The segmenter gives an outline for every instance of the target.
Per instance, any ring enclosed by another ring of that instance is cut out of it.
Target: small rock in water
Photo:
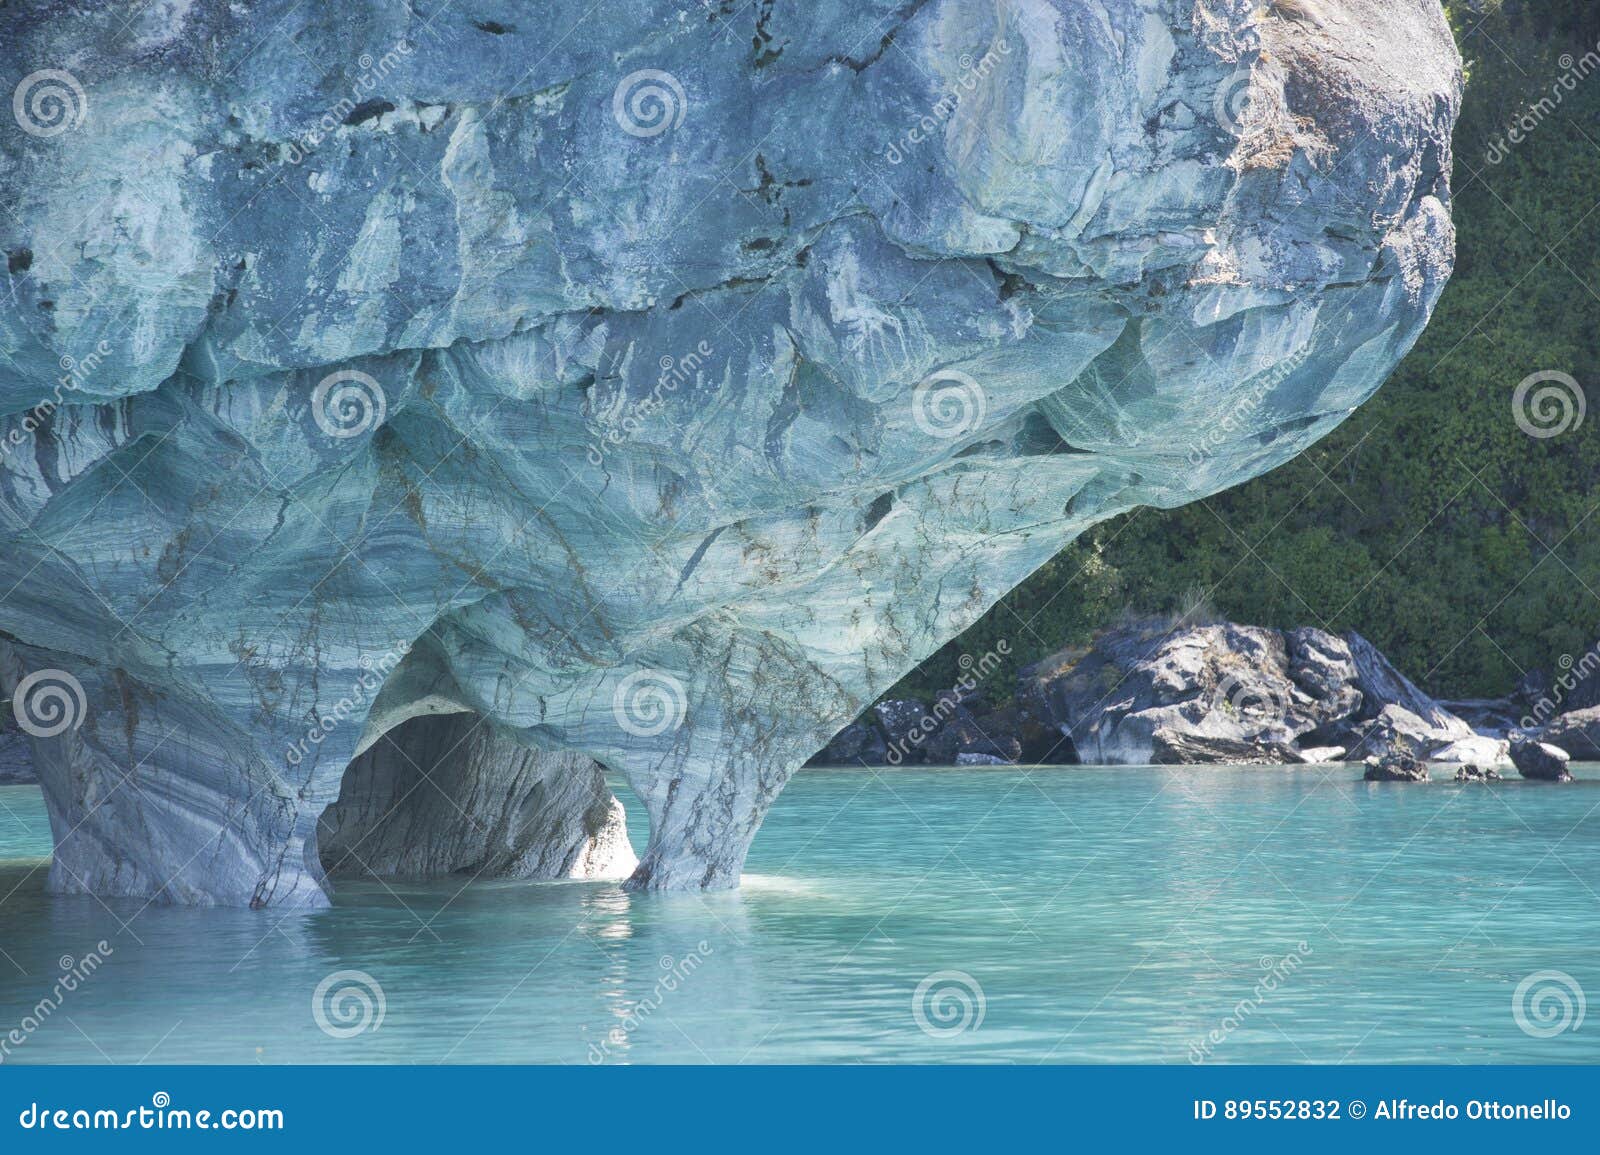
[[[955,764],[959,766],[1002,766],[1014,764],[1007,760],[994,755],[979,753],[960,753],[955,756]]]
[[[1365,769],[1364,780],[1371,782],[1425,782],[1430,780],[1426,764],[1404,751],[1392,750],[1379,757],[1370,755],[1364,762]]]
[[[1458,768],[1455,775],[1455,782],[1479,782],[1500,781],[1502,776],[1493,768],[1484,769],[1472,764],[1465,764]]]
[[[1304,760],[1309,763],[1323,763],[1336,762],[1344,760],[1348,750],[1342,746],[1318,746],[1299,749],[1299,753]]]
[[[1552,745],[1523,737],[1511,741],[1510,756],[1520,775],[1527,779],[1546,781],[1571,781],[1571,775],[1568,769],[1569,756],[1564,750]]]

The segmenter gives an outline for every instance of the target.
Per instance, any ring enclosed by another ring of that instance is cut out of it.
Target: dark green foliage
[[[979,656],[1006,637],[1013,657],[1000,677],[1124,614],[1202,612],[1250,623],[1361,630],[1426,689],[1443,696],[1503,695],[1524,670],[1580,655],[1600,634],[1600,244],[1600,58],[1583,59],[1600,35],[1600,5],[1590,0],[1528,1],[1483,15],[1464,2],[1449,5],[1471,78],[1456,141],[1457,270],[1425,335],[1388,384],[1341,428],[1304,456],[1270,475],[1211,499],[1171,512],[1140,510],[1094,529],[1007,597],[971,630],[924,663],[895,692],[921,692],[952,684],[962,652]],[[1586,388],[1592,411],[1580,427],[1548,440],[1531,438],[1513,421],[1512,392],[1524,378],[1543,369],[1569,373]],[[1488,159],[1510,124],[1560,88],[1531,131],[1495,164]]]

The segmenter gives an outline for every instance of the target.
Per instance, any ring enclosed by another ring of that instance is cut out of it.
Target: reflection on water
[[[4,1061],[423,1062],[1188,1061],[1198,1045],[1216,1061],[1600,1062],[1600,1035],[1590,1027],[1542,1038],[1519,1027],[1513,996],[1529,974],[1557,971],[1590,994],[1599,992],[1600,773],[1563,788],[1538,784],[1383,786],[1360,783],[1358,770],[1315,768],[808,770],[789,787],[757,839],[744,889],[729,895],[632,895],[611,884],[346,883],[330,911],[302,912],[179,909],[43,893],[48,831],[36,789],[0,787],[0,1036],[25,1023],[24,1042],[0,1053]],[[103,939],[109,952],[94,971],[60,990],[64,965],[75,971]]]

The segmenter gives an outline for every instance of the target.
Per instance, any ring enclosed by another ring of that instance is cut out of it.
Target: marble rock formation
[[[575,869],[601,800],[594,763],[627,778],[649,816],[634,888],[732,887],[764,812],[795,769],[845,722],[1089,525],[1133,507],[1193,501],[1289,460],[1368,398],[1420,333],[1452,267],[1448,176],[1461,66],[1437,0],[1319,0],[1316,23],[1246,0],[841,0],[725,5],[464,0],[424,8],[394,0],[96,5],[20,0],[0,7],[0,59],[13,115],[0,121],[0,592],[0,669],[21,718],[42,698],[30,741],[58,840],[52,887],[198,903],[317,905],[328,901],[320,832],[371,821],[394,761],[357,758],[413,719],[463,715],[493,730],[495,747],[574,758],[485,773],[476,747],[428,772],[453,800],[473,782],[521,793],[463,808],[488,827],[522,814],[556,841],[453,831],[440,813],[402,815],[426,846],[375,836],[394,869]],[[582,787],[536,790],[546,773],[578,775]]]
[[[1105,631],[1087,648],[1069,648],[1024,670],[1019,681],[1022,712],[1047,721],[1079,761],[1094,764],[1268,763],[1289,764],[1384,758],[1393,753],[1429,761],[1507,763],[1507,741],[1479,734],[1400,673],[1368,640],[1353,631],[1342,637],[1309,626],[1285,631],[1227,623],[1183,627],[1152,620]]]
[[[27,736],[18,730],[0,729],[0,785],[17,785],[34,784],[37,780],[32,767],[32,759]]]
[[[1225,623],[1174,629],[1154,620],[1105,632],[1088,651],[1067,650],[1022,672],[1019,691],[1032,713],[1050,722],[1085,764],[1128,764],[1210,762],[1305,762],[1295,747],[1325,745],[1321,738],[1335,727],[1356,720],[1367,700],[1358,687],[1358,672],[1345,639],[1312,628],[1283,631]]]
[[[1380,756],[1370,754],[1364,761],[1364,780],[1370,782],[1428,782],[1430,778],[1426,763],[1411,755],[1394,749]]]
[[[1510,742],[1510,756],[1520,775],[1526,779],[1559,782],[1571,781],[1572,777],[1568,769],[1570,757],[1565,750],[1551,744],[1531,739],[1523,735],[1519,735]]]
[[[1600,707],[1590,707],[1558,715],[1536,733],[1538,740],[1563,750],[1574,760],[1587,761],[1600,761]]]

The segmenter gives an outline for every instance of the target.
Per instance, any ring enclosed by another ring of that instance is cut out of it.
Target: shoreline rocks
[[[1564,782],[1571,781],[1572,777],[1568,769],[1569,755],[1563,750],[1553,745],[1530,738],[1520,737],[1512,741],[1510,749],[1512,760],[1522,778],[1541,781]]]
[[[1364,780],[1370,782],[1427,782],[1430,778],[1427,764],[1405,752],[1394,749],[1381,756],[1370,756],[1364,760]]]
[[[1458,701],[1477,725],[1417,687],[1359,632],[1340,636],[1310,627],[1282,631],[1232,623],[1174,627],[1149,619],[1104,631],[1089,646],[1069,647],[1020,671],[1013,696],[992,706],[987,701],[999,696],[994,683],[941,692],[931,704],[913,699],[886,699],[838,734],[810,765],[977,764],[972,761],[1115,765],[1322,764],[1341,761],[1364,766],[1381,781],[1425,781],[1428,763],[1460,766],[1459,781],[1496,781],[1513,764],[1512,741],[1528,734],[1516,728],[1512,698]],[[1570,755],[1600,758],[1600,708],[1560,716],[1533,736]],[[1549,757],[1523,752],[1523,763],[1545,767]]]
[[[1574,760],[1600,760],[1600,707],[1590,707],[1558,715],[1541,730],[1537,731],[1538,740],[1563,750]]]

